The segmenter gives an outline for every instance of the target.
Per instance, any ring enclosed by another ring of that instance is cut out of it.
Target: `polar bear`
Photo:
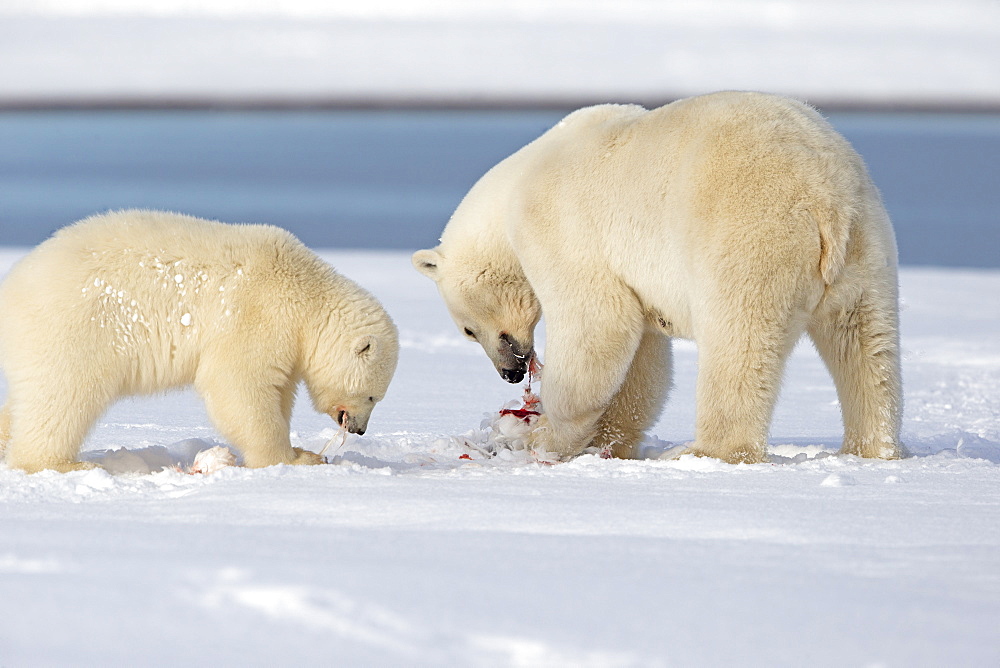
[[[899,458],[901,408],[896,245],[889,218],[858,154],[815,110],[798,101],[762,93],[722,92],[682,100],[648,111],[638,106],[604,105],[580,109],[490,170],[471,189],[449,220],[437,248],[414,253],[415,268],[434,280],[460,331],[480,343],[504,379],[519,383],[533,354],[533,330],[544,312],[547,333],[546,364],[541,396],[545,412],[532,444],[566,458],[592,445],[629,458],[646,430],[657,420],[671,382],[671,336],[696,340],[699,352],[696,433],[690,452],[735,463],[766,461],[768,429],[787,356],[804,331],[810,335],[833,377],[841,403],[845,429],[842,452],[866,457]]]
[[[95,421],[116,398],[194,384],[219,432],[239,449],[247,466],[321,463],[318,455],[290,446],[289,422],[297,384],[304,380],[316,408],[353,433],[364,433],[374,405],[384,397],[398,361],[398,336],[392,321],[374,296],[338,274],[287,231],[266,225],[232,225],[166,212],[130,210],[94,216],[64,228],[19,261],[0,285],[0,361],[9,385],[8,401],[0,414],[0,446],[5,440],[7,465],[30,472],[52,469],[62,472],[89,467],[78,461],[79,446]]]

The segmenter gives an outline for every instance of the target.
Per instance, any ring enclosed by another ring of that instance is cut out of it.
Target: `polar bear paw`
[[[293,451],[296,457],[290,462],[293,465],[320,465],[326,463],[325,459],[320,455],[311,451],[306,450],[297,447],[293,447]]]
[[[559,437],[559,432],[554,429],[546,415],[542,414],[537,419],[527,439],[527,448],[536,459],[543,462],[552,463],[568,461],[580,455],[583,450],[582,446],[573,443]]]
[[[723,446],[715,445],[707,447],[696,442],[680,454],[691,454],[697,457],[705,457],[714,458],[726,463],[735,465],[740,464],[759,464],[768,462],[766,445],[758,443],[742,444]]]

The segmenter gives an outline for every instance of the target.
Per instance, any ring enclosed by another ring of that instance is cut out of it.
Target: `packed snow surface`
[[[871,461],[837,455],[841,430],[835,392],[816,354],[805,343],[793,354],[773,426],[769,464],[734,466],[699,458],[659,459],[692,439],[696,347],[676,342],[676,381],[669,405],[635,462],[589,456],[550,465],[521,448],[496,448],[497,410],[519,405],[522,388],[502,383],[479,348],[455,331],[431,282],[415,274],[405,253],[329,252],[324,257],[380,297],[400,328],[402,347],[398,375],[363,436],[344,436],[301,395],[293,421],[295,445],[325,452],[332,465],[249,470],[234,465],[191,391],[123,402],[104,416],[86,444],[84,457],[105,467],[85,472],[29,475],[0,466],[0,665],[308,665],[671,666],[675,665],[994,666],[1000,664],[1000,282],[1000,271],[902,270],[905,405],[904,438],[912,456],[900,461]],[[0,251],[0,274],[24,251]],[[200,458],[212,473],[189,473]],[[506,425],[508,443],[518,440],[514,425]]]

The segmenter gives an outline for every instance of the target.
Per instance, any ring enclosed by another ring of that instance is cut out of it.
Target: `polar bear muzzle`
[[[364,420],[359,420],[356,414],[350,413],[342,409],[337,411],[336,415],[332,416],[335,421],[342,427],[353,434],[360,436],[364,436],[366,428],[368,430],[368,415],[363,416]]]
[[[498,335],[500,340],[497,369],[502,378],[509,383],[514,384],[521,382],[528,371],[528,364],[534,355],[532,346],[523,344],[505,332]]]

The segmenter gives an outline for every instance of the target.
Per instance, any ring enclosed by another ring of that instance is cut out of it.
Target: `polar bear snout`
[[[521,382],[527,373],[529,360],[533,359],[534,353],[531,345],[522,344],[508,333],[504,332],[499,335],[500,343],[498,352],[497,369],[502,378],[507,382],[514,384]]]
[[[345,409],[339,408],[331,415],[339,426],[354,434],[364,435],[366,431],[368,419],[368,415],[361,416],[351,413]]]

